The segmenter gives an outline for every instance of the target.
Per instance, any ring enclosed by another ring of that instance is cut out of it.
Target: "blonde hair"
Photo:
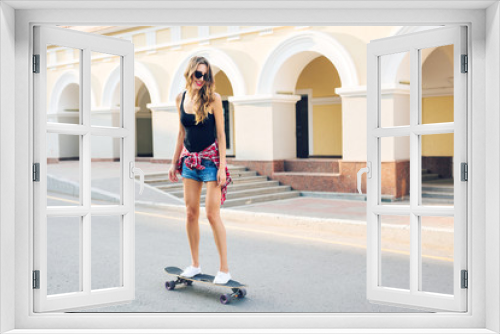
[[[196,119],[196,124],[203,123],[206,118],[208,118],[208,114],[211,108],[211,103],[215,101],[215,83],[211,67],[207,59],[204,57],[193,56],[190,60],[188,65],[184,73],[184,76],[186,80],[186,88],[190,96],[194,97],[193,109],[196,114],[195,121]],[[193,82],[193,75],[199,64],[204,64],[208,68],[207,72],[209,79],[204,83],[203,87],[198,90],[196,96],[193,96],[192,84]]]

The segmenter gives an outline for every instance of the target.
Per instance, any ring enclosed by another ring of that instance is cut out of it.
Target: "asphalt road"
[[[227,232],[229,265],[233,278],[249,286],[247,297],[228,305],[219,304],[219,295],[231,291],[224,288],[195,283],[192,287],[178,287],[173,291],[166,291],[164,282],[173,278],[164,272],[163,268],[167,266],[177,266],[182,268],[191,264],[183,214],[160,209],[137,206],[136,211],[136,299],[128,304],[83,310],[87,312],[319,312],[420,312],[409,309],[372,304],[366,300],[366,249],[359,243],[323,229],[317,231],[314,227],[300,226],[294,228],[276,225],[251,224],[247,222],[225,221]],[[71,223],[62,219],[51,219],[49,223],[49,283],[49,293],[71,292],[78,290],[78,220]],[[119,217],[94,217],[92,227],[92,289],[111,287],[119,284]],[[383,254],[382,267],[382,278],[384,285],[394,287],[408,287],[408,255],[389,251]],[[451,262],[433,259],[424,259],[425,286],[434,291],[451,293],[450,279],[453,267]],[[203,271],[209,274],[215,274],[219,266],[217,253],[209,223],[204,217],[200,217],[201,242],[200,247],[200,260]],[[71,204],[71,198],[61,194],[50,194],[49,205]]]

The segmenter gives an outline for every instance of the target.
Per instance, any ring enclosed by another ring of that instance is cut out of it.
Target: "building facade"
[[[434,27],[340,26],[157,26],[153,27],[67,27],[131,40],[135,47],[136,157],[160,163],[169,163],[173,155],[180,121],[174,98],[185,89],[184,72],[190,58],[195,55],[207,57],[213,67],[216,90],[222,97],[225,114],[228,162],[244,165],[301,191],[356,193],[356,172],[366,165],[366,85],[367,71],[366,48],[370,40],[425,30]],[[453,47],[439,47],[422,52],[421,115],[423,123],[453,122]],[[48,49],[49,69],[47,87],[48,121],[78,123],[79,85],[79,52],[54,46]],[[92,70],[92,124],[106,126],[119,125],[120,91],[120,57],[93,53]],[[382,114],[379,121],[383,127],[409,125],[409,54],[396,54],[382,58]],[[382,145],[382,193],[394,199],[403,198],[409,191],[409,139],[404,137],[384,138]],[[444,179],[452,179],[453,134],[427,136],[422,137],[422,169],[428,170]],[[78,156],[78,143],[55,138],[48,140],[49,163]],[[117,160],[120,153],[119,140],[93,142],[92,158],[98,160]]]

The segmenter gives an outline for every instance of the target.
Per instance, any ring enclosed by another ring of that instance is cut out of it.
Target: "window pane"
[[[410,122],[410,67],[409,52],[403,52],[394,54],[386,55],[380,57],[381,96],[380,97],[380,127],[409,126]],[[393,85],[396,81],[396,86]]]
[[[421,233],[422,284],[421,289],[428,292],[434,292],[448,294],[453,294],[453,284],[454,280],[453,275],[454,241],[454,221],[453,217],[420,217]]]
[[[420,56],[422,76],[421,86],[422,90],[421,120],[421,124],[441,123],[454,121],[454,61],[453,57],[454,49],[453,45],[436,47],[424,49],[420,50]]]
[[[80,256],[81,238],[80,234],[81,228],[81,217],[47,217],[47,292],[49,295],[82,291],[80,284]]]
[[[122,183],[121,174],[121,145],[122,139],[103,136],[91,136],[91,158],[92,156],[91,169],[92,205],[108,205],[114,203],[121,203]]]
[[[381,201],[385,204],[409,204],[410,194],[409,190],[410,184],[410,163],[409,159],[410,149],[410,145],[409,136],[401,137],[385,137],[381,138],[381,166],[380,170],[381,174]]]
[[[91,52],[91,58],[92,60],[91,67],[92,87],[100,87],[101,97],[98,106],[92,105],[91,116],[91,125],[96,126],[117,127],[121,127],[121,57],[119,56],[97,52]],[[99,82],[100,79],[104,82]]]
[[[422,183],[422,199],[421,203],[424,205],[439,205],[454,206],[454,177],[453,173],[454,155],[454,133],[447,134],[421,135],[421,163],[422,173],[421,177]]]
[[[381,277],[380,286],[404,289],[410,289],[410,220],[409,216],[393,216],[383,215],[379,217],[380,226],[380,235]]]
[[[122,263],[121,256],[122,245],[121,240],[122,216],[97,216],[93,215],[91,218],[92,239],[92,285],[92,289],[99,289],[117,287],[122,287],[121,278]]]
[[[51,133],[47,133],[47,139],[46,143],[47,149],[47,206],[76,206],[80,205],[80,187],[81,183],[80,176],[80,136],[76,135],[68,135]]]
[[[56,123],[80,124],[80,101],[81,97],[80,92],[81,83],[80,68],[80,60],[81,50],[54,45],[47,45],[47,122]]]

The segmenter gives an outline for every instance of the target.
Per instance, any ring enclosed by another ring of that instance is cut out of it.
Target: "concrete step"
[[[238,192],[248,190],[255,189],[268,188],[279,187],[279,181],[261,181],[259,182],[248,182],[236,184],[230,184],[228,188],[228,193]],[[177,189],[174,191],[170,192],[170,194],[181,198],[184,194],[182,186],[181,188]],[[202,191],[202,195],[206,195],[206,186],[207,185],[203,184]]]
[[[435,174],[429,173],[427,174],[422,174],[422,180],[423,182],[428,181],[435,180],[439,179],[439,174]]]
[[[422,185],[422,192],[425,193],[429,192],[432,193],[440,193],[453,194],[454,192],[454,187],[452,186],[428,186],[424,185],[423,187]]]
[[[247,197],[236,199],[227,199],[222,207],[230,207],[246,205],[262,202],[287,199],[298,197],[300,196],[300,192],[296,191],[290,191],[282,193],[270,194],[258,196]]]
[[[257,176],[249,176],[241,177],[234,179],[233,180],[233,184],[250,183],[266,181],[268,180],[267,176],[261,176],[255,175]]]
[[[452,199],[448,199],[430,198],[422,198],[422,205],[454,205],[454,200]]]
[[[252,189],[248,189],[240,191],[234,191],[228,187],[227,199],[229,200],[251,197],[267,195],[271,194],[284,193],[291,191],[291,186],[279,186],[277,187],[271,187]],[[206,196],[206,194],[201,195],[201,200],[204,201]]]
[[[334,173],[314,173],[292,172],[281,172],[273,174],[273,179],[280,181],[280,183],[291,186],[294,190],[309,191],[339,192],[343,192],[343,189],[339,189],[339,181],[340,174]]]
[[[257,172],[256,171],[246,170],[239,170],[235,171],[229,171],[232,179],[234,180],[235,179],[242,177],[257,176]]]
[[[284,161],[284,170],[287,172],[292,172],[315,173],[339,173],[339,159],[321,159],[309,158],[307,159],[292,159]]]
[[[177,191],[182,191],[183,187],[183,183],[181,179],[179,182],[173,183],[169,181],[167,182],[160,182],[153,184],[149,184],[165,192],[169,192],[169,193]]]
[[[168,174],[161,174],[156,175],[150,175],[147,179],[145,175],[145,183],[155,187],[164,186],[171,183],[168,177]],[[254,171],[250,171],[239,170],[231,172],[230,172],[232,179],[235,180],[242,178],[249,177],[257,176],[257,173]]]
[[[426,193],[422,193],[422,198],[442,199],[450,199],[450,200],[454,199],[454,194],[445,193],[435,192],[424,192]]]
[[[164,181],[168,181],[168,171],[163,171],[159,172],[150,172],[146,174],[145,175],[145,182]],[[228,169],[231,174],[242,174],[240,173],[245,172],[250,173],[247,175],[255,175],[251,173],[257,173],[253,171],[248,171],[246,167],[244,166],[228,165]],[[138,176],[135,177],[138,178]]]

